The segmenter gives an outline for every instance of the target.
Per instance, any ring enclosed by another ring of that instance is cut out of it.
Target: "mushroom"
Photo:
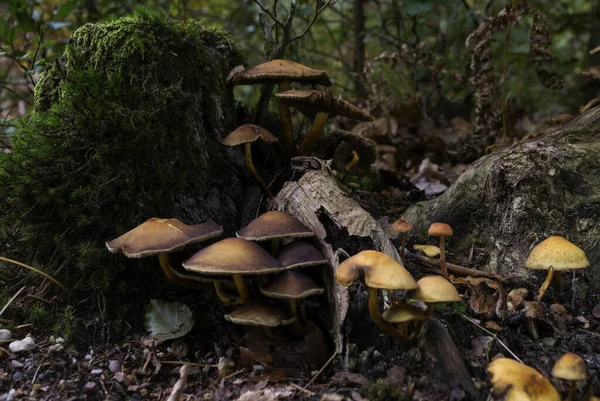
[[[220,236],[223,232],[223,228],[212,221],[194,225],[187,225],[177,219],[165,219],[154,217],[117,238],[106,243],[108,250],[113,253],[121,253],[130,258],[142,258],[150,256],[157,256],[164,274],[168,280],[180,285],[192,288],[206,288],[205,283],[212,283],[212,280],[195,275],[188,275],[178,272],[169,262],[168,254],[191,244],[208,240]]]
[[[412,246],[414,250],[423,254],[427,256],[427,257],[434,258],[440,255],[441,252],[439,247],[438,247],[434,245],[420,245],[416,244]]]
[[[587,365],[581,356],[573,353],[567,353],[560,357],[555,363],[551,372],[551,375],[556,378],[570,381],[570,389],[566,401],[572,401],[574,398],[577,386],[577,381],[581,381],[586,380],[588,376]]]
[[[538,293],[537,300],[540,301],[545,293],[552,280],[554,270],[559,278],[562,270],[580,269],[588,267],[590,264],[583,250],[573,244],[563,237],[559,236],[550,236],[532,249],[524,266],[529,269],[539,269],[548,270],[546,279],[540,288]]]
[[[252,241],[271,241],[271,249],[273,256],[276,252],[279,244],[279,239],[290,238],[304,238],[314,236],[314,233],[299,220],[293,216],[279,211],[270,211],[261,215],[257,218],[253,220],[246,226],[236,232],[237,237],[246,239]]]
[[[338,96],[334,96],[332,93],[318,90],[286,90],[275,95],[278,100],[282,103],[297,109],[306,116],[313,119],[312,125],[300,147],[299,155],[308,155],[321,135],[325,124],[328,118],[338,115],[362,121],[374,121],[374,117],[348,102],[343,100]]]
[[[407,221],[401,218],[400,218],[393,223],[391,228],[396,232],[400,233],[401,243],[400,255],[403,256],[405,252],[405,234],[412,229],[412,225]]]
[[[259,246],[251,242],[241,238],[227,238],[203,249],[196,253],[189,259],[183,263],[183,267],[187,270],[207,275],[231,275],[234,281],[241,299],[241,303],[247,303],[251,300],[250,293],[244,281],[243,275],[258,275],[281,271],[281,264]],[[215,280],[215,289],[219,292],[218,284]],[[222,301],[228,302],[227,298]]]
[[[268,303],[263,301],[252,301],[252,302],[241,306],[231,313],[224,316],[224,318],[232,323],[250,326],[259,326],[263,328],[267,337],[273,340],[280,340],[279,336],[273,333],[272,329],[281,325],[288,325],[294,322],[295,318],[289,315],[289,312],[285,310],[282,306]]]
[[[245,144],[245,160],[247,168],[255,178],[265,193],[270,199],[274,196],[258,173],[253,163],[251,148],[251,144],[257,140],[260,139],[268,143],[276,142],[277,138],[268,131],[263,128],[253,124],[246,124],[239,127],[225,137],[222,141],[224,145],[232,147],[237,146],[241,144]]]
[[[301,273],[294,271],[286,271],[269,283],[261,288],[261,292],[265,297],[280,299],[285,299],[289,301],[290,309],[292,315],[296,320],[296,329],[300,332],[302,329],[298,316],[298,309],[297,302],[305,298],[323,293],[324,289],[319,287],[311,278]]]
[[[505,394],[504,401],[560,401],[560,396],[556,390],[549,381],[536,370],[528,366],[511,359],[505,358],[500,358],[491,362],[488,366],[487,371],[491,377],[491,382],[494,394],[497,395]]]
[[[300,241],[294,241],[289,244],[282,247],[277,254],[276,259],[280,262],[284,269],[291,269],[319,265],[328,263],[321,253],[313,245]]]
[[[415,321],[423,321],[427,319],[421,310],[413,306],[405,304],[396,304],[385,310],[382,315],[383,319],[391,323],[395,323],[399,324],[399,330],[405,341],[408,340],[409,334],[409,323]]]
[[[440,239],[440,263],[441,273],[444,278],[448,278],[448,274],[446,266],[445,255],[445,237],[454,235],[452,229],[448,224],[436,222],[432,224],[429,228],[428,235],[433,236],[438,236]]]
[[[424,314],[425,319],[429,318],[435,309],[437,303],[442,302],[458,302],[462,300],[456,289],[448,280],[441,276],[426,276],[417,281],[417,287],[413,294],[409,297],[413,299],[425,302],[427,305],[427,309]],[[423,322],[419,322],[409,340],[414,339],[419,333],[423,326]]]
[[[227,80],[234,85],[275,84],[279,84],[279,91],[285,91],[291,89],[291,81],[307,83],[320,84],[324,86],[330,86],[332,83],[325,71],[317,70],[313,69],[292,61],[276,59],[245,70],[237,71],[235,69]],[[292,157],[296,155],[296,148],[294,138],[294,132],[289,107],[281,102],[279,108],[280,115],[283,126],[288,156]]]
[[[378,289],[395,290],[411,290],[417,288],[417,283],[408,271],[399,263],[386,254],[372,250],[367,250],[358,253],[342,262],[338,267],[335,274],[336,281],[341,285],[348,286],[352,284],[360,275],[364,276],[364,281],[367,288],[369,311],[371,317],[377,326],[385,333],[403,341],[404,339],[401,333],[384,320],[379,309],[378,294]]]

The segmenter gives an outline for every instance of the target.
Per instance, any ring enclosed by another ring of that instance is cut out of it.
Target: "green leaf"
[[[184,304],[175,302],[171,303],[160,300],[151,300],[149,309],[145,316],[145,328],[150,332],[150,336],[160,342],[181,337],[190,332],[194,324],[193,316],[189,307]]]
[[[53,40],[49,40],[45,42],[41,45],[42,48],[51,46],[56,42]]]

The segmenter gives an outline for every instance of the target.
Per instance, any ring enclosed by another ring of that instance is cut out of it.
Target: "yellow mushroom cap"
[[[441,251],[439,247],[432,245],[413,245],[413,249],[417,251],[419,251],[423,253],[427,256],[431,258],[438,257],[441,253]]]
[[[286,271],[280,275],[267,285],[261,288],[261,293],[266,296],[271,298],[290,299],[300,299],[323,293],[324,289],[319,287],[311,278],[301,273],[294,271]]]
[[[229,134],[221,141],[224,145],[233,147],[245,143],[254,142],[259,139],[269,143],[275,142],[279,139],[276,137],[267,130],[255,124],[246,124],[237,128]]]
[[[529,269],[542,269],[546,270],[551,267],[555,270],[564,270],[587,268],[590,264],[583,250],[573,244],[562,236],[550,236],[533,248],[529,255],[525,265]]]
[[[411,230],[412,229],[412,225],[407,221],[403,219],[397,219],[392,225],[392,229],[400,233],[405,233]]]
[[[253,326],[276,327],[280,325],[287,325],[294,322],[295,318],[290,315],[282,306],[262,301],[254,301],[243,305],[231,313],[224,316],[227,321],[237,324]]]
[[[561,379],[572,381],[584,380],[587,379],[588,373],[586,364],[582,357],[573,353],[567,353],[560,357],[556,362],[553,367],[551,374],[554,377]]]
[[[280,102],[288,106],[296,108],[307,117],[312,118],[319,112],[326,112],[330,118],[339,115],[349,118],[362,121],[375,121],[373,116],[350,103],[344,100],[339,96],[335,96],[330,92],[315,90],[288,90],[277,93],[275,96]]]
[[[408,271],[404,267],[389,256],[383,253],[372,250],[365,250],[349,258],[340,264],[336,271],[336,279],[341,285],[349,286],[361,273],[364,274],[366,286],[377,289],[400,290],[411,290],[417,288],[417,283]]]
[[[199,251],[182,264],[185,269],[199,273],[213,275],[225,275],[240,274],[245,275],[260,274],[264,274],[281,271],[281,264],[257,244],[241,238],[228,238],[209,246]]]
[[[280,238],[302,238],[314,236],[314,233],[299,220],[293,216],[279,211],[270,211],[261,215],[257,218],[253,220],[246,226],[237,231],[237,237],[253,241],[262,241]]]
[[[426,320],[425,316],[423,312],[417,308],[413,306],[405,304],[396,304],[385,310],[382,315],[383,319],[391,323],[401,323],[410,321],[421,320]]]
[[[432,224],[431,225],[428,230],[428,235],[433,236],[452,236],[453,234],[453,230],[448,224],[437,222]]]
[[[426,276],[417,281],[417,288],[411,298],[431,303],[444,302],[456,302],[461,301],[461,298],[455,287],[447,280],[441,276]]]
[[[313,245],[300,241],[294,241],[283,247],[277,254],[276,259],[282,264],[283,268],[288,269],[326,264],[328,263],[322,254]]]
[[[500,395],[505,393],[504,401],[560,401],[560,396],[556,390],[549,381],[536,370],[528,366],[508,358],[500,358],[491,362],[488,366],[487,371],[491,376],[491,382],[495,395]]]
[[[154,217],[115,239],[106,243],[108,250],[113,253],[122,253],[129,258],[141,258],[171,252],[191,244],[204,241],[218,236],[223,233],[222,227],[213,222],[209,222],[193,225],[187,225],[177,219],[164,219]]]
[[[275,83],[285,81],[293,81],[320,84],[328,87],[332,84],[326,72],[321,70],[316,70],[298,63],[288,60],[276,59],[247,69],[235,74],[228,79],[235,85],[262,84]]]

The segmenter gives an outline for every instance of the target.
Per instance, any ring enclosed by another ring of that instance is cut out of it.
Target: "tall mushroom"
[[[374,117],[338,96],[334,96],[332,93],[318,90],[286,90],[275,95],[280,102],[296,109],[309,118],[313,118],[313,122],[305,138],[301,144],[299,151],[300,155],[307,155],[311,153],[313,147],[317,142],[321,135],[325,124],[328,118],[340,115],[345,117],[362,121],[374,121]]]
[[[169,253],[179,250],[188,245],[208,240],[220,236],[223,232],[222,227],[213,222],[209,222],[193,225],[187,225],[177,219],[164,219],[154,217],[115,239],[106,243],[108,250],[113,253],[121,253],[130,258],[141,258],[151,256],[158,256],[159,262],[164,274],[168,280],[180,285],[192,288],[206,288],[205,283],[212,283],[212,280],[195,275],[186,275],[179,272],[169,263]]]
[[[532,249],[524,266],[529,269],[537,269],[548,270],[547,276],[538,293],[537,300],[540,301],[545,293],[552,280],[554,270],[559,278],[562,271],[567,270],[587,268],[590,264],[583,250],[579,248],[563,237],[559,236],[550,236]]]
[[[504,394],[504,401],[560,401],[560,396],[556,390],[549,381],[536,370],[528,366],[508,358],[497,358],[488,365],[487,371],[491,377],[492,388],[495,395],[500,395]]]
[[[383,332],[400,340],[404,341],[402,334],[383,319],[379,309],[378,292],[379,289],[391,290],[411,290],[417,288],[417,283],[408,271],[399,263],[386,254],[372,250],[367,250],[358,253],[342,262],[338,267],[335,274],[336,281],[340,284],[345,286],[349,286],[360,276],[364,276],[364,282],[367,288],[369,311],[371,317],[375,323]]]
[[[245,283],[243,275],[260,275],[280,271],[281,267],[280,263],[259,246],[249,241],[239,238],[227,238],[201,250],[195,254],[189,259],[183,263],[183,267],[187,270],[206,275],[231,275],[235,283],[241,299],[241,303],[248,303],[251,299],[250,293]],[[221,291],[216,286],[216,291]],[[218,283],[215,280],[215,287]]]
[[[429,228],[428,235],[433,236],[438,236],[440,244],[440,265],[441,273],[444,278],[448,278],[448,274],[446,265],[445,254],[445,237],[453,235],[453,230],[448,224],[442,223],[437,222],[432,224]]]
[[[285,91],[291,89],[291,81],[329,86],[332,84],[325,71],[316,70],[292,61],[277,59],[256,66],[245,70],[233,70],[227,80],[234,85],[256,85],[254,84],[268,85],[279,84],[279,91]],[[296,150],[293,127],[289,107],[281,102],[279,106],[280,117],[282,121],[288,156],[292,157],[296,155]]]
[[[245,146],[245,161],[247,167],[268,197],[272,198],[273,194],[258,173],[254,165],[252,158],[251,144],[259,139],[268,143],[276,142],[278,139],[268,131],[263,128],[253,124],[246,124],[239,127],[225,137],[222,141],[224,145],[232,147],[244,144]]]
[[[405,234],[412,229],[412,225],[407,221],[402,218],[400,218],[393,223],[391,229],[400,234],[401,242],[401,246],[400,255],[404,257],[405,247]]]
[[[249,224],[236,232],[237,237],[252,241],[271,241],[271,249],[273,256],[278,248],[280,239],[288,239],[312,237],[315,234],[299,220],[293,216],[279,211],[269,211],[252,220]]]
[[[581,356],[573,353],[568,353],[561,356],[555,363],[551,372],[553,377],[569,381],[570,385],[569,393],[565,401],[573,401],[574,399],[578,381],[584,381],[587,379],[588,375],[587,365]]]

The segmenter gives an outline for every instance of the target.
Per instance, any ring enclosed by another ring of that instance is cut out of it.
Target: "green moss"
[[[406,399],[403,391],[398,387],[381,379],[376,382],[371,382],[366,384],[361,387],[359,391],[362,396],[372,401],[403,401]]]
[[[12,232],[12,237],[4,237],[10,246],[0,250],[54,272],[72,289],[116,292],[116,279],[132,283],[127,289],[130,294],[146,280],[139,280],[142,263],[109,254],[103,244],[152,216],[178,217],[187,222],[212,219],[228,227],[237,224],[237,207],[234,200],[241,197],[236,171],[216,138],[236,125],[236,111],[232,91],[224,82],[231,67],[241,63],[240,56],[224,33],[195,21],[175,21],[162,14],[138,9],[134,14],[105,23],[84,25],[74,33],[62,59],[46,71],[35,89],[35,109],[22,120],[15,136],[12,155],[0,157],[0,197],[6,206],[0,212],[1,234]],[[157,272],[156,260],[147,263]]]

